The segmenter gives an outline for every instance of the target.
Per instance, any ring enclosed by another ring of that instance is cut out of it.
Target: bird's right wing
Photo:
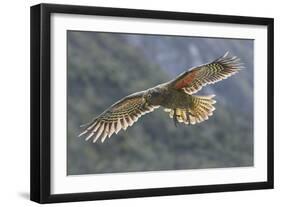
[[[184,90],[187,94],[191,94],[195,93],[200,90],[204,85],[215,83],[221,80],[225,79],[238,72],[243,66],[240,61],[237,57],[229,57],[227,52],[225,55],[211,62],[194,68],[181,74],[174,80],[170,82],[170,86],[178,90]]]
[[[87,134],[86,140],[87,140],[94,136],[93,142],[96,142],[100,136],[102,142],[107,138],[105,137],[109,137],[114,133],[118,133],[122,129],[126,130],[128,126],[132,126],[134,122],[136,122],[140,116],[153,111],[154,109],[160,106],[156,106],[148,105],[144,97],[144,91],[132,94],[124,98],[117,102],[107,109],[90,123],[86,127],[84,131],[78,136],[81,136]]]

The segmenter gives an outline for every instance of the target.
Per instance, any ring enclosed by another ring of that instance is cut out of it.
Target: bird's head
[[[161,90],[160,90],[157,88],[152,88],[154,89],[149,89],[145,95],[145,98],[147,102],[148,103],[152,105],[160,105],[161,101],[163,100],[163,96],[162,95]]]

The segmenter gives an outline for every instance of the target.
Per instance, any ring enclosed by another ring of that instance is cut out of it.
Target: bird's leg
[[[188,113],[194,117],[196,116],[191,112]]]
[[[187,120],[189,124],[191,124],[190,119],[190,115],[194,117],[196,116],[189,110],[191,108],[189,102],[187,105],[186,114]]]
[[[189,112],[190,105],[191,104],[187,103],[186,115],[188,124],[192,124],[190,122],[190,110]]]
[[[190,117],[189,112],[189,108],[187,108],[186,113],[187,121],[190,125]]]
[[[177,118],[176,109],[174,109],[173,119],[174,121],[175,127],[177,127],[177,121],[178,123]]]

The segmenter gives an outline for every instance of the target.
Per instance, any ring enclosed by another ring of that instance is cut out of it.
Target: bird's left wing
[[[174,89],[183,90],[187,93],[190,94],[196,93],[197,91],[201,90],[204,85],[215,83],[223,79],[225,79],[238,72],[243,66],[240,61],[237,57],[229,57],[227,52],[225,55],[211,62],[192,69],[179,75],[176,79],[170,82],[170,86],[174,88]]]
[[[144,95],[145,91],[132,94],[124,98],[117,102],[107,109],[90,123],[86,126],[85,130],[78,136],[81,136],[87,134],[86,140],[89,140],[93,135],[94,137],[93,142],[96,142],[100,136],[102,142],[107,138],[105,137],[109,137],[114,133],[118,133],[122,129],[126,130],[128,126],[132,126],[134,122],[136,122],[140,116],[153,111],[154,109],[160,107],[147,104],[146,99],[145,101]]]

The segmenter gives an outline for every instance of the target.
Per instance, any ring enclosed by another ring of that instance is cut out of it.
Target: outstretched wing
[[[94,137],[93,142],[96,142],[100,136],[102,143],[107,137],[111,137],[112,133],[118,133],[122,129],[126,130],[128,126],[132,126],[134,122],[136,122],[140,116],[153,111],[154,109],[160,106],[156,106],[148,105],[145,99],[144,100],[144,95],[145,91],[135,93],[128,96],[117,102],[107,109],[90,123],[86,127],[84,131],[78,136],[81,136],[87,134],[86,140],[89,140],[93,135]]]
[[[186,93],[191,94],[195,93],[200,90],[201,90],[204,85],[215,83],[223,79],[225,79],[236,73],[243,68],[243,65],[237,57],[228,57],[228,51],[225,55],[217,59],[212,62],[190,69],[190,70],[179,75],[175,80],[171,81],[170,86],[176,89],[183,89]]]

